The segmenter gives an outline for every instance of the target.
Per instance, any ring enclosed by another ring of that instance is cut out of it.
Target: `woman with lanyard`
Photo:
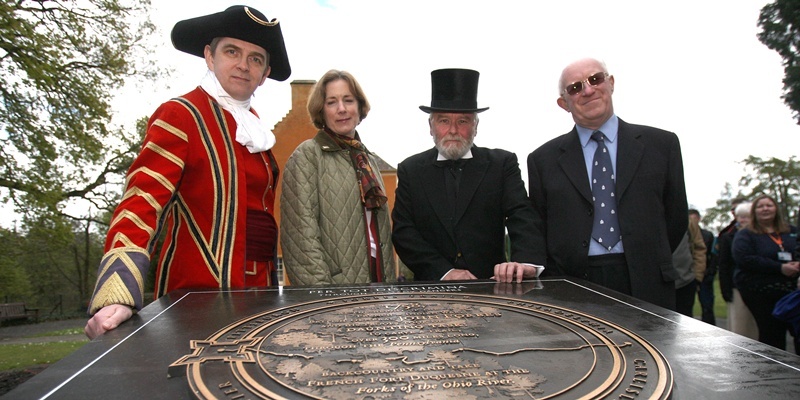
[[[785,350],[788,324],[773,317],[772,312],[777,301],[796,288],[796,282],[800,269],[800,264],[794,257],[797,246],[797,228],[789,225],[781,215],[775,200],[767,195],[760,195],[753,201],[751,210],[752,220],[748,227],[737,232],[733,244],[732,253],[736,264],[734,279],[744,301],[754,316],[759,332],[758,336],[760,342]],[[796,346],[795,350],[800,355],[800,349]]]

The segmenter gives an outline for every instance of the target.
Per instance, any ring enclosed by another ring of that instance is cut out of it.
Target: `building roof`
[[[381,158],[381,157],[374,153],[372,153],[375,158],[377,163],[379,167],[380,172],[396,172],[396,168],[391,165]]]

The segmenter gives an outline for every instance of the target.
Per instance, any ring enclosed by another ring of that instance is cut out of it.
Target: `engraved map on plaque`
[[[306,398],[317,399],[517,399],[670,398],[673,382],[671,368],[659,351],[635,333],[591,315],[535,301],[487,295],[451,293],[396,293],[347,296],[302,303],[253,315],[228,326],[204,340],[194,340],[189,344],[193,352],[172,363],[169,372],[171,376],[186,375],[192,395],[205,399]]]

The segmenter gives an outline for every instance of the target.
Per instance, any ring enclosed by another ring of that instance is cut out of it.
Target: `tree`
[[[758,157],[750,156],[742,162],[753,172],[740,178],[739,185],[750,188],[750,199],[762,193],[772,196],[777,202],[783,216],[791,221],[796,221],[798,206],[800,202],[800,162],[793,156],[786,161],[775,158],[764,160]]]
[[[43,218],[29,224],[25,237],[20,242],[20,253],[17,257],[18,262],[23,265],[30,276],[36,278],[31,280],[32,296],[28,301],[47,311],[54,305],[60,305],[68,311],[79,310],[84,313],[95,283],[97,269],[102,255],[103,237],[99,234],[90,230],[89,221],[73,222],[55,219]]]
[[[21,301],[31,295],[32,290],[27,272],[18,261],[18,257],[21,253],[20,245],[21,239],[17,233],[1,228],[0,229],[0,302]]]
[[[61,299],[68,308],[84,308],[93,287],[97,265],[102,254],[102,239],[109,214],[117,204],[124,174],[139,149],[146,119],[140,119],[133,129],[119,127],[112,122],[111,102],[117,90],[127,84],[154,81],[165,73],[151,58],[154,27],[149,18],[150,0],[17,0],[0,3],[0,193],[2,202],[11,202],[21,218],[25,232],[4,234],[3,244],[13,243],[14,258],[0,257],[0,281],[10,283],[0,287],[4,291],[45,306]],[[87,213],[78,215],[66,211],[66,206],[79,200],[87,202]]]
[[[2,201],[13,202],[16,211],[23,215],[23,223],[48,218],[95,219],[91,216],[68,215],[63,211],[67,202],[77,199],[87,200],[99,210],[111,209],[119,197],[117,189],[105,187],[110,183],[118,184],[136,152],[142,137],[137,133],[131,134],[112,125],[110,104],[114,91],[130,79],[154,79],[162,74],[149,56],[151,47],[147,41],[156,29],[147,16],[150,0],[17,0],[0,3],[0,157],[0,188],[4,188]]]
[[[774,2],[766,5],[761,9],[758,21],[758,25],[761,29],[757,36],[760,41],[769,48],[776,51],[782,57],[785,74],[783,81],[785,91],[781,97],[793,112],[793,116],[800,125],[800,53],[797,53],[800,49],[800,0],[775,0]]]
[[[731,184],[726,184],[725,190],[714,208],[707,209],[703,221],[706,226],[713,226],[718,230],[725,226],[732,218],[730,212],[731,200],[738,197],[752,199],[761,194],[771,195],[778,203],[782,215],[792,224],[796,223],[798,216],[798,207],[800,207],[800,161],[793,156],[786,160],[771,158],[766,160],[751,155],[741,162],[745,165],[745,175],[739,179],[737,191],[734,195]]]

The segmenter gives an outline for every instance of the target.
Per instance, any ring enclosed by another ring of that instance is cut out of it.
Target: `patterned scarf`
[[[326,127],[324,130],[340,147],[347,148],[360,185],[362,203],[365,208],[372,209],[379,208],[387,202],[387,198],[383,191],[379,182],[369,163],[365,146],[361,143],[357,131],[354,138],[336,134]]]

